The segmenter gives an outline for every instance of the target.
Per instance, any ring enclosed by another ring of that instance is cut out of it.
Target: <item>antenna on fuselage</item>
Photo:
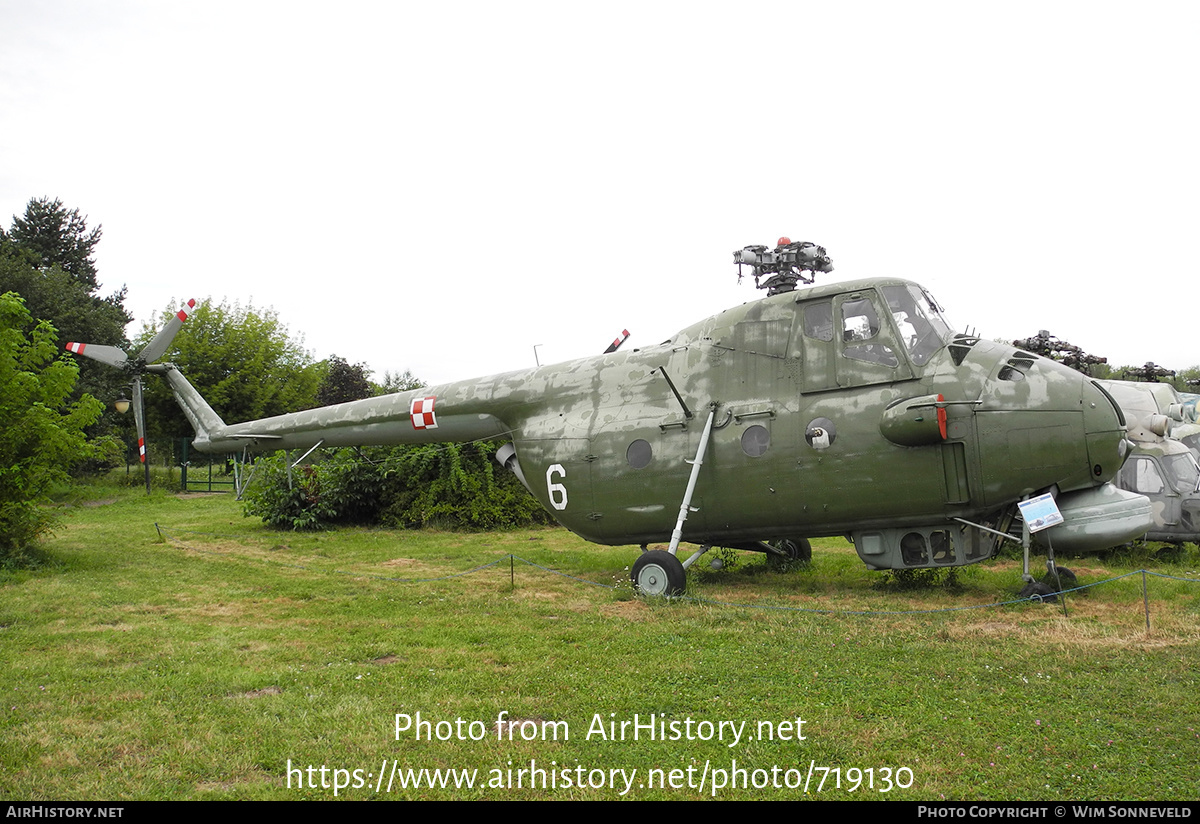
[[[756,288],[767,289],[769,296],[796,290],[798,283],[813,284],[816,272],[828,273],[834,270],[825,248],[809,242],[793,242],[787,237],[780,237],[774,250],[762,245],[748,246],[734,252],[734,262],[739,268],[739,284],[743,276],[741,267],[746,264],[752,268]]]
[[[603,354],[609,354],[617,351],[620,347],[630,336],[630,332],[626,329],[622,330],[622,334],[617,336],[604,352]]]

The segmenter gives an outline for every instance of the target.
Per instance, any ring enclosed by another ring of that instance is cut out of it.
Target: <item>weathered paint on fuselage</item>
[[[946,332],[931,340],[922,325],[897,308],[896,296],[921,287],[891,278],[814,287],[749,302],[690,326],[661,344],[225,427],[217,418],[198,422],[198,448],[219,452],[342,445],[446,442],[511,437],[524,478],[533,494],[569,529],[598,544],[664,542],[672,532],[707,415],[715,405],[715,424],[683,535],[686,542],[728,544],[793,535],[813,537],[869,528],[946,523],[956,516],[978,521],[1009,507],[1022,496],[1056,486],[1062,492],[1097,487],[1117,472],[1124,429],[1110,400],[1091,380],[1059,364],[997,343]],[[936,408],[916,409],[903,424],[918,431],[918,446],[889,441],[881,426],[889,406],[906,399],[939,395],[945,400],[945,440],[937,433]],[[433,428],[414,424],[414,399],[432,398]]]

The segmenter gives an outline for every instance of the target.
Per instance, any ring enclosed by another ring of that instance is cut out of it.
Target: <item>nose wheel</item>
[[[681,562],[675,555],[663,550],[652,550],[643,553],[634,563],[631,572],[631,579],[636,590],[644,595],[672,597],[684,594],[686,586],[686,572]]]

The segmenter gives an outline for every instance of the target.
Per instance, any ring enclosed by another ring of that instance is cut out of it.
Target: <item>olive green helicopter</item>
[[[749,246],[733,253],[740,277],[746,265],[767,295],[695,323],[654,346],[618,348],[597,356],[227,425],[172,363],[157,363],[186,317],[186,306],[134,359],[115,348],[68,343],[69,350],[124,369],[132,376],[139,440],[145,436],[140,383],[142,373],[163,374],[195,430],[197,450],[223,454],[349,446],[507,440],[496,456],[562,525],[593,543],[642,546],[630,576],[642,593],[672,595],[685,590],[687,569],[714,546],[755,551],[807,560],[810,538],[846,535],[867,567],[878,570],[953,567],[985,561],[1008,539],[1025,546],[1024,580],[1033,582],[1029,569],[1030,529],[1016,516],[1020,501],[1049,493],[1062,522],[1039,534],[1054,572],[1054,555],[1103,549],[1145,532],[1151,522],[1149,501],[1110,484],[1129,451],[1122,412],[1099,383],[1053,360],[969,334],[955,334],[930,292],[908,280],[884,277],[813,286],[816,273],[833,271],[824,247],[781,238],[775,247]],[[684,559],[679,549],[683,541],[698,548]]]

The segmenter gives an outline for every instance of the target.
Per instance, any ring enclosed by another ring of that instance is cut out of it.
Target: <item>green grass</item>
[[[1008,559],[961,570],[954,585],[909,589],[865,569],[842,540],[817,541],[812,566],[781,572],[748,555],[732,569],[689,573],[690,601],[647,601],[630,595],[627,569],[637,549],[593,547],[559,528],[483,534],[356,530],[311,534],[275,533],[244,517],[230,495],[188,497],[101,487],[75,494],[37,569],[0,573],[0,631],[0,796],[9,799],[330,799],[333,789],[288,786],[287,764],[359,770],[370,786],[340,790],[339,798],[371,798],[380,767],[478,769],[481,788],[391,790],[390,798],[616,798],[607,770],[638,770],[627,798],[710,798],[713,789],[643,787],[651,769],[698,781],[704,767],[810,771],[810,765],[842,768],[842,789],[810,786],[809,798],[934,799],[1195,799],[1200,758],[1200,619],[1196,548],[1153,568],[1189,580],[1149,579],[1152,630],[1145,629],[1140,576],[1097,587],[1060,605],[1017,604],[973,610],[895,615],[891,611],[948,609],[1011,600],[1019,586],[1019,563]],[[586,735],[594,720],[632,720],[634,714],[673,721],[773,723],[803,718],[805,741],[608,741]],[[605,770],[605,787],[541,789],[486,787],[494,771],[527,767],[533,759],[540,768]],[[430,721],[481,721],[485,740],[420,740],[394,731],[397,713]],[[519,722],[565,722],[570,740],[497,741],[495,720],[502,711]],[[846,769],[912,769],[909,789],[848,791]],[[1087,584],[1139,567],[1092,559],[1070,564]],[[802,789],[738,787],[717,791],[720,798],[800,798]],[[515,562],[510,582],[509,553],[555,571]],[[611,586],[591,586],[553,571]],[[445,579],[495,561],[497,566]]]

